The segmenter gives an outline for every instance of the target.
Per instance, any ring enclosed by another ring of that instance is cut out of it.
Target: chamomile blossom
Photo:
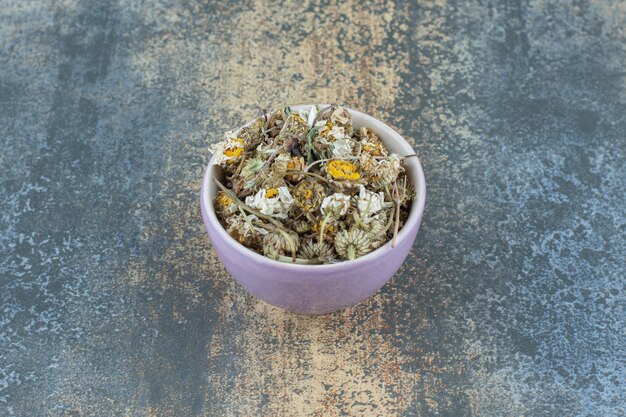
[[[362,139],[360,143],[363,152],[367,153],[375,157],[383,157],[387,156],[387,152],[381,142],[370,142],[366,139]]]
[[[346,131],[344,126],[336,124],[329,120],[322,120],[314,124],[318,131],[319,140],[323,143],[331,143],[340,140],[350,140],[351,136]]]
[[[226,223],[226,230],[236,240],[245,245],[250,245],[257,244],[261,241],[262,237],[268,233],[265,229],[254,225],[253,223],[259,221],[258,217],[252,214],[245,215],[241,214],[237,214],[227,218]]]
[[[371,185],[377,188],[381,188],[392,183],[398,176],[402,170],[401,161],[400,157],[396,154],[392,154],[384,159],[380,160],[373,170],[373,174],[371,178]]]
[[[222,191],[219,191],[215,199],[216,206],[216,210],[227,215],[234,213],[238,211],[238,207],[234,202],[227,194]]]
[[[215,159],[215,164],[220,165],[231,164],[240,158],[244,150],[245,144],[242,138],[234,137],[236,138],[229,138],[224,141],[212,144],[209,149]]]
[[[382,210],[385,205],[385,198],[383,192],[373,192],[367,190],[361,185],[357,202],[357,206],[364,223],[369,223],[374,219],[374,215]]]
[[[333,180],[342,181],[355,181],[359,180],[361,176],[357,167],[355,164],[349,161],[337,160],[333,160],[328,163],[328,168],[327,166],[328,173]]]
[[[329,214],[333,215],[337,217],[341,217],[345,215],[350,207],[350,196],[342,193],[335,193],[331,195],[324,198],[321,204],[320,208],[321,212],[325,215]]]
[[[351,118],[350,114],[346,109],[341,107],[337,107],[332,113],[330,118],[334,123],[342,125],[347,125],[351,122]]]
[[[287,187],[283,186],[282,187],[263,189],[259,190],[254,196],[248,196],[245,201],[246,204],[251,207],[257,209],[263,214],[279,218],[287,218],[287,214],[291,208],[294,202],[294,200]]]
[[[333,157],[338,158],[344,158],[352,155],[354,144],[353,140],[341,138],[337,140],[331,144],[331,153]]]
[[[335,240],[335,249],[338,254],[349,260],[351,260],[364,255],[371,251],[371,239],[365,232],[357,228],[351,228],[353,229],[343,231],[338,234]]]
[[[281,129],[280,134],[286,137],[290,135],[294,135],[296,136],[304,134],[310,129],[307,122],[298,112],[294,112],[289,115],[286,119],[284,124]]]
[[[338,158],[351,156],[354,149],[355,141],[351,137],[344,129],[344,127],[336,124],[328,120],[322,120],[316,123],[317,133],[316,141],[322,149],[329,149],[332,157]]]
[[[340,125],[335,124],[329,131],[327,135],[330,139],[335,141],[345,139],[343,140],[348,140],[352,137],[346,132],[344,127]]]
[[[324,187],[316,181],[309,179],[305,179],[296,186],[294,194],[295,204],[305,213],[307,213],[316,210],[320,206],[324,196]]]

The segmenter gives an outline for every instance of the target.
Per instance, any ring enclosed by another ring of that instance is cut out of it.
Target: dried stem
[[[245,162],[247,158],[247,154],[245,152],[242,156],[241,160],[239,163],[234,175],[232,176],[236,176],[240,175],[242,169]]]
[[[326,223],[331,216],[331,213],[328,213],[324,218],[321,223],[320,227],[320,231],[318,244],[320,244],[321,245],[323,243],[324,231],[326,224]]]
[[[287,170],[288,173],[297,174],[302,174],[310,176],[318,179],[324,182],[329,185],[332,185],[327,179],[317,174],[312,173],[299,170]]]
[[[278,154],[279,148],[277,148],[270,156],[266,162],[265,160],[265,162],[257,174],[253,181],[254,181],[255,184],[261,174],[264,170],[264,169],[268,167],[276,156]]]

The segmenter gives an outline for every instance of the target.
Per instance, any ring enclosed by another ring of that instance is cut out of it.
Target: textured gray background
[[[362,7],[358,1],[236,2],[98,0],[0,0],[0,416],[189,416],[393,416],[626,416],[625,190],[626,186],[626,3],[622,1],[431,1],[418,4],[379,0]],[[311,101],[343,103],[387,121],[415,144],[429,183],[426,212],[415,247],[400,273],[370,300],[343,312],[315,318],[291,315],[255,300],[234,283],[217,260],[200,222],[198,195],[208,144],[224,131],[256,116],[260,108]]]

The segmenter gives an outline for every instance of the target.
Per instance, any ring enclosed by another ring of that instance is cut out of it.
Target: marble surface
[[[398,1],[260,1],[0,0],[0,416],[626,416],[626,257],[626,72],[626,4],[621,1],[424,1],[417,4]],[[257,115],[260,109],[315,101],[343,103],[387,121],[412,142],[424,165],[428,186],[427,209],[416,244],[399,274],[372,298],[353,308],[320,318],[293,315],[259,302],[237,286],[216,258],[201,223],[198,194],[209,143],[226,130]]]

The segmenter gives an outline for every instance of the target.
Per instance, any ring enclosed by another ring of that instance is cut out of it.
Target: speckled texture
[[[0,416],[464,416],[622,416],[626,414],[625,210],[626,170],[626,5],[621,1],[517,2],[428,1],[415,6],[396,1],[348,2],[225,2],[99,0],[0,0]],[[255,116],[260,108],[299,102],[340,102],[385,120],[416,144],[430,186],[426,212],[415,247],[399,274],[375,296],[356,307],[321,318],[287,314],[250,297],[227,275],[212,250],[200,220],[198,193],[209,141],[216,140],[221,132]]]

